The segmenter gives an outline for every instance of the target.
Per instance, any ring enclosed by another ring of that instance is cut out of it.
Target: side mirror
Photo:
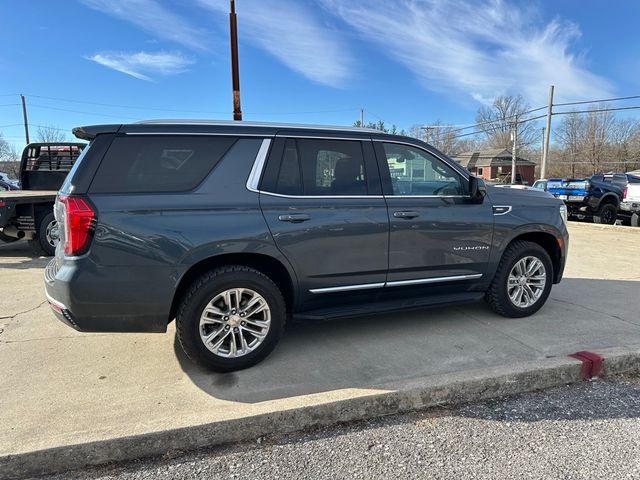
[[[477,177],[473,175],[469,177],[469,197],[472,202],[481,204],[486,194],[486,187],[483,181],[479,180]]]

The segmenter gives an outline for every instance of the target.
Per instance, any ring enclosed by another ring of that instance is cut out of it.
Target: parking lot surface
[[[315,478],[320,479],[409,478],[434,479],[470,478],[475,479],[539,478],[552,479],[631,479],[640,477],[640,383],[637,376],[605,381],[600,380],[448,409],[433,409],[408,415],[395,416],[309,432],[261,439],[260,443],[243,444],[228,448],[218,448],[172,459],[156,459],[109,468],[72,472],[76,480],[122,480],[206,478],[263,479]],[[47,477],[47,480],[62,480],[68,476]]]
[[[79,334],[55,319],[44,301],[42,274],[48,259],[31,257],[24,242],[0,245],[0,455],[9,454],[239,418],[389,391],[428,376],[567,355],[579,350],[640,345],[640,318],[636,301],[640,293],[640,264],[637,259],[640,229],[572,224],[569,258],[564,281],[553,288],[548,304],[532,318],[506,319],[493,314],[484,304],[432,309],[417,312],[338,321],[290,325],[281,344],[267,360],[254,368],[230,374],[215,374],[193,367],[174,343],[173,324],[167,334]]]

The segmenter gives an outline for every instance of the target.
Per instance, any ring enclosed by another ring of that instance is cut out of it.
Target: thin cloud
[[[267,52],[289,68],[318,83],[334,87],[343,87],[352,75],[351,66],[353,62],[340,33],[321,21],[321,15],[302,5],[300,1],[286,0],[244,0],[237,3],[238,23],[239,35]],[[212,11],[219,13],[228,13],[228,3],[220,0],[198,0],[199,4]]]
[[[154,36],[177,43],[196,50],[205,50],[207,43],[206,31],[193,25],[183,17],[167,9],[156,0],[79,0],[84,4],[93,9],[131,23]]]
[[[531,9],[524,10],[502,0],[487,0],[480,2],[465,0],[417,0],[374,2],[362,0],[320,0],[326,11],[336,15],[362,35],[364,39],[380,46],[382,50],[411,70],[426,89],[462,93],[482,103],[500,94],[521,93],[534,105],[545,104],[549,85],[554,83],[559,98],[566,100],[593,98],[611,93],[611,86],[605,79],[589,71],[582,63],[582,58],[570,53],[571,47],[580,36],[578,25],[557,18],[545,24],[540,22],[538,12]]]
[[[117,53],[97,53],[86,58],[87,59],[109,68],[126,74],[142,80],[151,81],[153,76],[158,75],[171,75],[183,72],[194,62],[179,53],[162,52],[152,53],[141,51],[132,53],[121,52]]]

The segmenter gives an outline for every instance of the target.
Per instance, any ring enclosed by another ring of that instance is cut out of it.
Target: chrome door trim
[[[399,281],[385,282],[366,284],[361,284],[321,288],[308,290],[312,293],[329,293],[347,291],[378,288],[388,287],[405,286],[424,284],[476,279],[481,278],[484,274],[469,274],[465,275],[460,275],[440,277],[434,277]]]
[[[384,281],[379,283],[361,284],[354,285],[350,285],[334,287],[330,287],[314,289],[308,290],[312,293],[327,293],[347,291],[367,289],[380,288],[385,286]]]
[[[413,285],[433,283],[447,282],[463,280],[468,280],[480,278],[484,274],[470,274],[468,275],[461,275],[441,277],[435,277],[409,280],[399,281],[387,282],[385,286],[388,287],[404,286]]]

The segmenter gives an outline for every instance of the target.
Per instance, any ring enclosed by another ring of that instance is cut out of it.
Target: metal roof
[[[194,119],[159,119],[155,120],[145,120],[134,123],[138,124],[159,125],[199,125],[216,126],[253,127],[263,127],[289,129],[304,129],[357,132],[385,133],[379,130],[367,128],[331,125],[298,124],[294,123],[260,122],[246,121],[211,120]]]

